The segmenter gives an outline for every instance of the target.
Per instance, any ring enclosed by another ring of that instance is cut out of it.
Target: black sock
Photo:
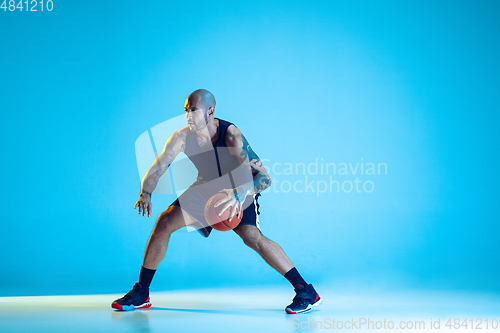
[[[141,269],[139,281],[139,285],[140,284],[142,288],[149,288],[150,285],[156,270],[154,270],[148,269],[142,266]]]
[[[299,284],[304,286],[304,288],[307,284],[298,272],[294,266],[293,268],[288,271],[284,276],[294,287]]]

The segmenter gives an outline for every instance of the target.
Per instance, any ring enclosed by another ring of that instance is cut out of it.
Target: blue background
[[[154,216],[147,220],[132,210],[141,188],[134,148],[135,140],[151,127],[183,113],[184,99],[196,88],[210,89],[217,99],[216,116],[236,123],[268,168],[275,163],[312,163],[316,158],[333,163],[387,163],[387,174],[358,176],[375,184],[373,192],[296,193],[270,190],[261,197],[261,226],[265,235],[279,243],[308,282],[338,290],[358,288],[387,290],[401,288],[478,290],[497,293],[500,289],[498,133],[499,123],[499,68],[500,3],[493,1],[421,1],[417,3],[394,1],[301,1],[201,2],[55,1],[53,12],[0,12],[0,103],[2,118],[2,187],[0,296],[127,292],[137,279],[144,250],[156,216],[176,198],[171,195],[153,195]],[[207,240],[192,232],[179,231],[172,237],[166,258],[160,265],[151,290],[254,285],[283,285],[289,283],[232,233],[214,232]],[[271,175],[277,182],[304,180],[304,175]],[[355,175],[338,176],[334,179],[355,181]],[[310,175],[309,180],[327,180],[326,176]]]

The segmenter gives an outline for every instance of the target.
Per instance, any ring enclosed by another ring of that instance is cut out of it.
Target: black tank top
[[[213,149],[206,151],[199,146],[196,137],[196,133],[190,131],[186,138],[185,153],[199,171],[198,180],[206,181],[210,181],[228,174],[234,188],[240,185],[244,182],[253,181],[248,172],[244,171],[236,157],[230,154],[226,142],[226,135],[228,127],[233,124],[219,118],[218,139],[212,143]]]

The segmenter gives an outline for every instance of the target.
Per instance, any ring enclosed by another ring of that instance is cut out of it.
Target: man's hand
[[[236,213],[239,219],[241,219],[242,209],[243,203],[238,198],[236,194],[236,190],[232,189],[226,189],[219,192],[228,195],[223,199],[219,200],[218,202],[214,204],[214,207],[223,206],[219,211],[218,215],[220,216],[224,212],[230,207],[231,207],[229,216],[227,220],[232,220]]]
[[[134,207],[134,209],[139,208],[138,212],[140,215],[142,211],[142,215],[145,216],[147,210],[148,217],[150,217],[152,213],[152,209],[151,196],[150,194],[142,193],[139,199],[136,203]]]

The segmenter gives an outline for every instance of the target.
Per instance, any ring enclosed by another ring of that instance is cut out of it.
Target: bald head
[[[201,102],[207,111],[210,107],[215,108],[216,101],[212,93],[207,90],[203,89],[198,89],[189,95],[188,98],[189,104],[194,105],[198,103],[198,101],[202,101]]]

